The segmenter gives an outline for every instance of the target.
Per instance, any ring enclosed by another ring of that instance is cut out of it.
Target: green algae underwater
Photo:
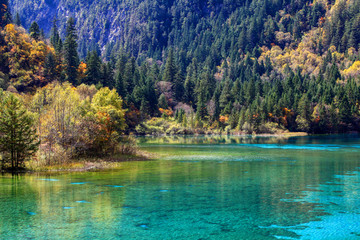
[[[0,239],[264,239],[358,239],[360,234],[360,135],[328,135],[330,136],[282,137],[222,137],[218,136],[206,137],[139,137],[138,142],[141,149],[160,156],[158,160],[129,162],[123,163],[122,169],[98,172],[68,173],[51,175],[28,174],[15,176],[9,175],[0,175]]]

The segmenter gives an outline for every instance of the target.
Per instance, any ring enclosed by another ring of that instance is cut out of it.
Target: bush
[[[251,124],[247,122],[246,121],[242,127],[242,130],[246,132],[248,134],[252,134],[253,130],[254,130]]]
[[[256,133],[263,133],[272,134],[276,133],[280,131],[285,131],[286,129],[282,126],[280,124],[280,127],[277,123],[271,122],[267,122],[269,123],[262,124],[257,128]]]

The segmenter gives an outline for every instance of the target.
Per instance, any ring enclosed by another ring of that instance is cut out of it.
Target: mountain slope
[[[70,16],[75,16],[80,56],[85,61],[80,64],[74,84],[84,83],[101,85],[116,89],[123,99],[128,110],[127,123],[132,128],[147,119],[161,114],[164,118],[173,116],[186,127],[189,120],[192,126],[203,128],[236,129],[247,132],[271,132],[274,126],[294,131],[323,132],[333,132],[359,130],[360,77],[360,0],[265,0],[242,1],[230,0],[196,1],[178,0],[169,1],[131,0],[57,1],[43,1],[37,5],[33,0],[25,0],[24,4],[14,1],[12,7],[14,14],[19,11],[26,28],[35,19],[49,32],[52,17],[56,15],[63,40],[65,23]],[[54,79],[63,81],[69,78],[67,73],[59,72]],[[57,56],[60,60],[66,50],[55,48]],[[150,127],[141,132],[151,131],[158,128],[156,120]],[[96,50],[87,55],[88,50]],[[97,57],[100,52],[103,58]]]
[[[273,0],[262,1],[258,0],[249,1],[223,0],[206,1],[200,0],[195,1],[179,0],[168,1],[160,0],[95,0],[91,1],[57,0],[36,1],[32,0],[15,0],[10,3],[14,13],[19,12],[24,26],[28,29],[32,21],[37,21],[46,33],[50,32],[52,18],[56,17],[59,21],[60,30],[63,36],[66,23],[68,16],[75,17],[79,34],[79,46],[80,55],[84,57],[88,49],[99,47],[106,56],[114,48],[122,48],[136,56],[143,55],[157,59],[161,59],[163,50],[170,46],[177,47],[198,57],[207,52],[211,54],[211,49],[219,50],[223,57],[228,57],[239,49],[251,51],[255,45],[269,45],[274,42],[282,45],[285,41],[277,42],[273,32],[278,31],[292,34],[295,40],[301,37],[301,33],[318,24],[318,19],[325,14],[326,4],[316,2],[315,7],[311,6],[312,1],[302,0],[287,0],[283,1]]]

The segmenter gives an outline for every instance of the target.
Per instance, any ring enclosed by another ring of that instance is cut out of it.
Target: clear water
[[[349,136],[331,136],[286,138],[264,137],[205,137],[139,138],[139,143],[144,150],[159,154],[160,160],[124,163],[122,169],[114,171],[49,175],[26,175],[22,176],[0,175],[0,239],[328,239],[360,239],[360,138],[356,135]]]

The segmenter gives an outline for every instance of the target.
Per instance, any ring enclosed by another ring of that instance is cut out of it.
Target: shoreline
[[[289,137],[306,136],[310,136],[313,134],[309,134],[305,132],[293,132],[273,133],[268,133],[250,134],[235,132],[237,133],[218,133],[212,132],[214,133],[202,133],[182,134],[168,134],[164,133],[162,134],[154,134],[140,135],[134,134],[135,137],[175,137],[179,136],[188,137],[207,136],[211,137],[212,136],[224,136],[243,137],[247,136],[250,137]],[[326,134],[320,134],[323,135],[328,135]]]
[[[29,165],[24,169],[17,171],[11,171],[1,170],[0,174],[21,174],[52,173],[60,173],[83,172],[91,172],[111,170],[121,169],[123,164],[127,162],[147,161],[151,161],[157,158],[156,157],[155,154],[147,153],[149,152],[140,151],[136,154],[132,155],[124,155],[118,154],[113,156],[97,157],[87,157],[75,159],[71,159],[66,162],[62,163],[58,163],[51,165],[42,165],[38,161],[34,160],[30,161],[25,164]]]
[[[112,156],[98,157],[87,157],[75,159],[70,159],[69,161],[62,163],[58,163],[51,165],[42,165],[38,160],[32,160],[27,163],[27,168],[19,171],[10,171],[0,170],[0,174],[15,174],[58,173],[85,172],[91,172],[113,170],[117,170],[122,169],[124,163],[128,162],[147,161],[153,161],[160,157],[156,154],[140,150],[135,154],[129,155],[116,154]],[[273,137],[286,138],[295,137],[318,136],[334,135],[332,134],[323,134],[315,135],[304,132],[282,132],[284,133],[250,134],[220,134],[216,133],[208,134],[168,134],[146,135],[135,135],[135,137],[154,137],[152,138],[161,137],[199,137],[203,136],[208,137],[258,137]],[[343,133],[346,134],[360,134],[357,132]]]

